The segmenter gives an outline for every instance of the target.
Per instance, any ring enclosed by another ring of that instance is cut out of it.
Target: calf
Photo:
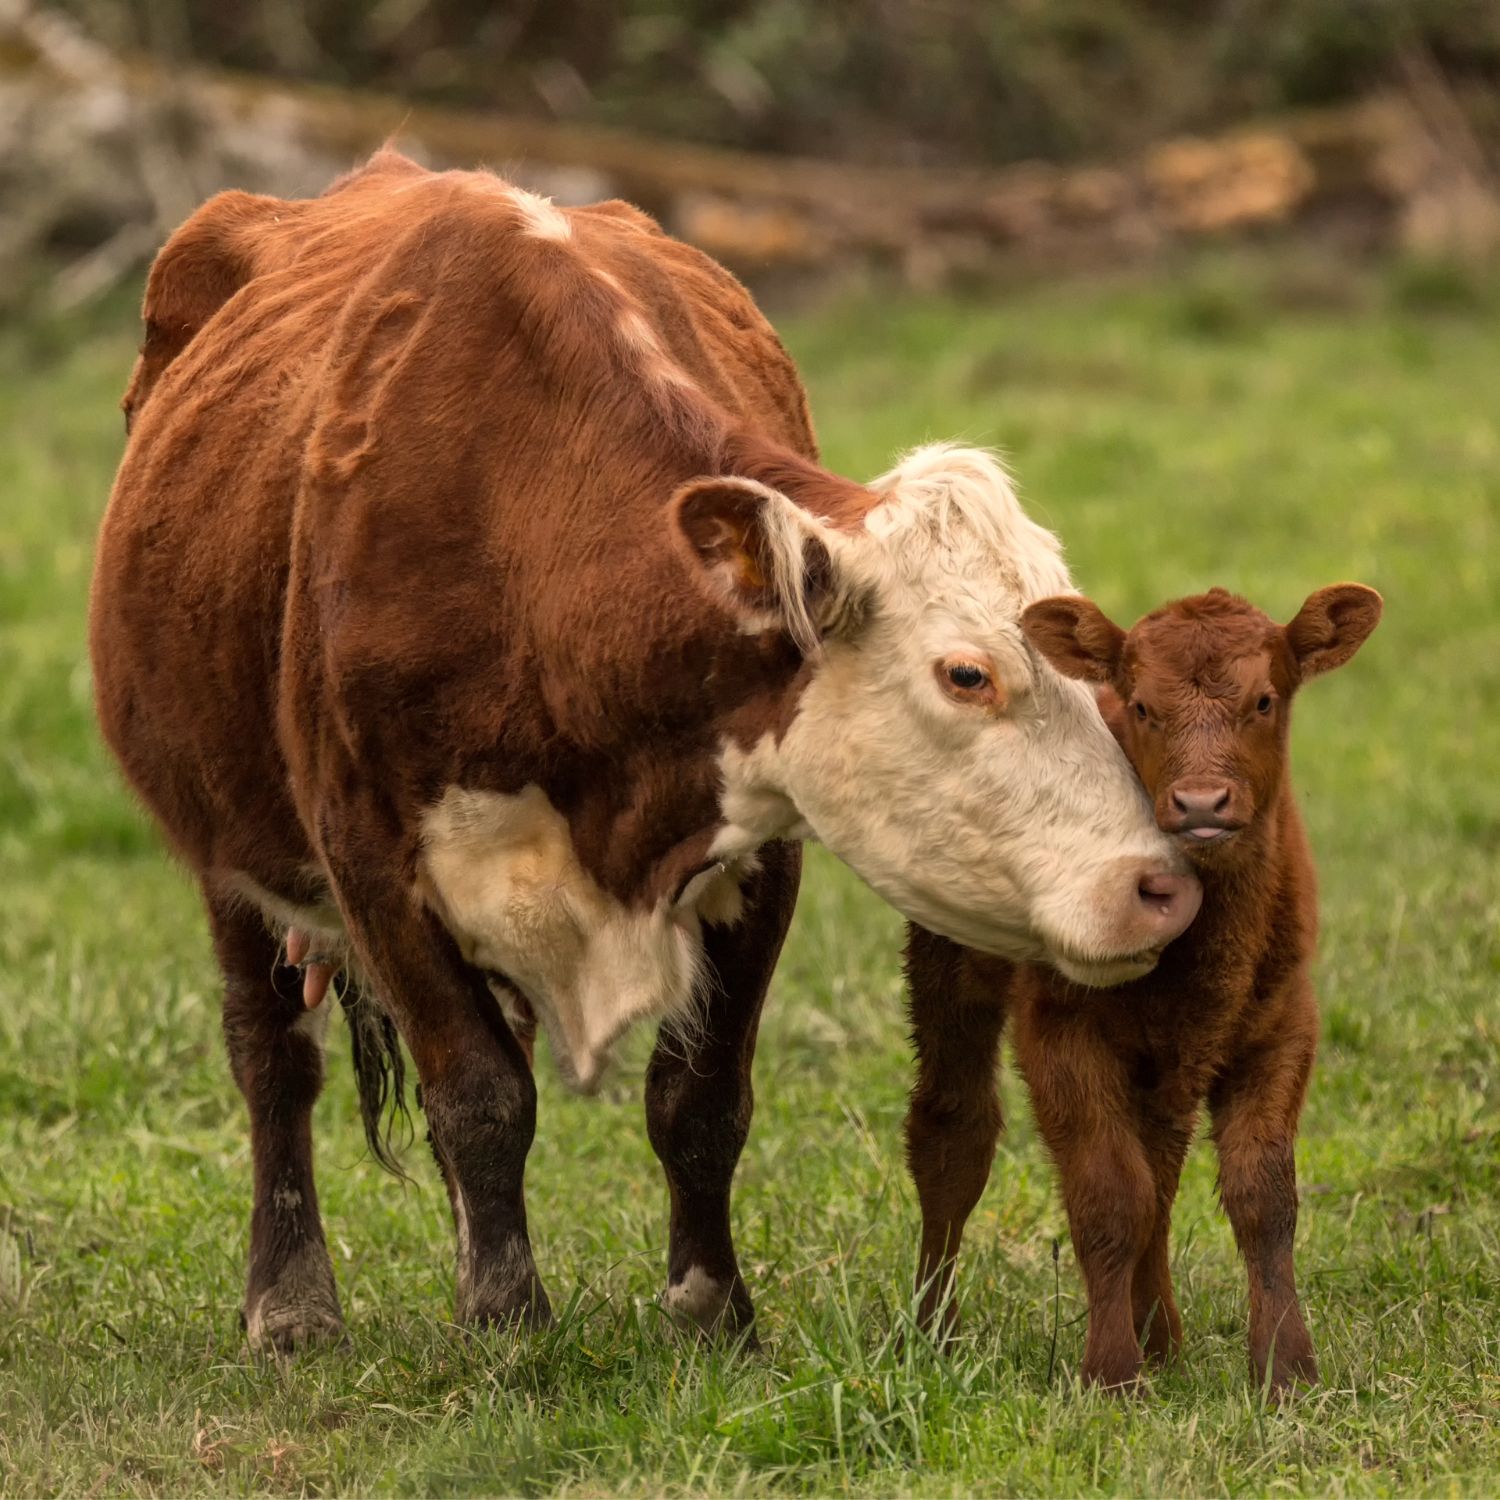
[[[1250,1274],[1250,1361],[1257,1380],[1277,1390],[1316,1378],[1316,1362],[1294,1288],[1293,1239],[1297,1210],[1293,1144],[1316,1048],[1317,1012],[1309,975],[1316,930],[1315,874],[1287,765],[1291,700],[1300,684],[1349,660],[1377,624],[1383,601],[1363,585],[1339,584],[1314,593],[1285,628],[1223,589],[1169,604],[1123,632],[1086,598],[1060,597],[1035,602],[1023,615],[1023,632],[1064,676],[1095,683],[1102,709],[1152,798],[1159,827],[1179,842],[1203,883],[1202,912],[1149,976],[1111,988],[1084,990],[1046,967],[1008,964],[911,927],[907,964],[919,1073],[907,1125],[908,1153],[924,1213],[920,1276],[924,1318],[953,1320],[952,1269],[964,1223],[987,1179],[1001,1120],[993,1085],[998,1036],[1009,1013],[1015,1057],[1030,1091],[1038,1126],[1056,1163],[1090,1308],[1082,1378],[1109,1388],[1135,1381],[1146,1356],[1168,1359],[1181,1347],[1182,1326],[1171,1288],[1168,1245],[1170,1210],[1201,1106],[1207,1102],[1219,1158],[1221,1197]]]

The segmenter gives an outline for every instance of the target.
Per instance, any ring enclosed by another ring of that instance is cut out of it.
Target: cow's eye
[[[1145,704],[1141,701],[1137,701],[1134,706],[1136,718],[1140,721],[1144,722],[1149,716],[1149,712]]]
[[[1273,700],[1271,695],[1267,694],[1261,696],[1256,705],[1257,712],[1262,715],[1268,715],[1271,711],[1273,704]]]
[[[1006,697],[1003,687],[998,683],[988,662],[967,653],[954,653],[935,662],[933,669],[940,687],[954,701],[966,707],[984,707],[994,714],[1006,708]]]

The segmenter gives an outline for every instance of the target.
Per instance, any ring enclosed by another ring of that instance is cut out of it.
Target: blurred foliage
[[[1400,78],[1404,58],[1420,54],[1457,81],[1500,82],[1500,5],[1494,0],[506,0],[62,0],[104,43],[269,74],[384,89],[419,98],[618,126],[726,145],[916,164],[1119,156],[1165,134],[1210,128],[1259,112],[1351,99]]]

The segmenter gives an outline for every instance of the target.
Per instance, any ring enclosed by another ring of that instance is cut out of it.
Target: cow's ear
[[[1374,589],[1355,583],[1342,583],[1325,587],[1312,594],[1285,628],[1286,639],[1297,664],[1299,679],[1304,680],[1337,668],[1351,659],[1379,622],[1383,609],[1383,597]]]
[[[813,654],[839,610],[832,608],[836,594],[835,569],[827,528],[778,491],[747,477],[723,476],[692,481],[675,494],[672,507],[676,528],[713,592],[755,629],[783,628],[805,654]]]
[[[1038,600],[1026,608],[1021,618],[1021,630],[1040,654],[1058,671],[1066,676],[1101,684],[1113,684],[1118,677],[1126,635],[1093,602],[1081,596],[1067,595]]]

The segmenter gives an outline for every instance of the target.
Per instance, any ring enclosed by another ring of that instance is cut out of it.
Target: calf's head
[[[1285,773],[1291,700],[1303,681],[1347,663],[1378,623],[1382,609],[1381,595],[1360,584],[1342,583],[1314,592],[1289,624],[1279,626],[1251,604],[1221,589],[1173,602],[1143,617],[1128,633],[1110,621],[1093,602],[1077,596],[1043,599],[1028,608],[1022,625],[1030,641],[1061,673],[1098,685],[1100,705],[1151,797],[1158,826],[1176,839],[1196,864],[1211,865],[1225,859],[1274,804]]]
[[[677,523],[695,562],[746,631],[785,630],[805,659],[784,722],[753,739],[727,742],[723,754],[725,828],[715,852],[731,855],[768,836],[812,835],[825,843],[903,914],[940,934],[1009,959],[1049,962],[1079,982],[1104,985],[1143,974],[1196,914],[1201,892],[1172,842],[1155,827],[1140,787],[1084,686],[1052,671],[1024,637],[1019,620],[1028,603],[1070,586],[1056,538],[1026,518],[999,463],[983,451],[939,445],[919,450],[870,486],[875,502],[857,521],[835,525],[773,490],[739,478],[699,481],[677,497]]]

